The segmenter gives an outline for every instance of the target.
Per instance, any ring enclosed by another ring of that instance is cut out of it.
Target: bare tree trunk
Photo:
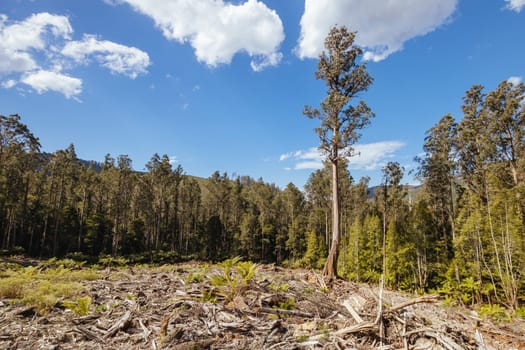
[[[83,236],[83,227],[86,208],[87,194],[87,190],[85,189],[83,190],[82,201],[82,205],[80,209],[79,218],[79,227],[77,241],[77,251],[79,252],[81,251]]]
[[[341,235],[339,221],[339,210],[340,206],[339,202],[338,171],[338,160],[336,159],[332,161],[332,201],[333,205],[332,212],[332,242],[327,260],[323,270],[323,275],[329,280],[335,279],[337,276],[337,264],[339,252],[339,244],[341,239]]]

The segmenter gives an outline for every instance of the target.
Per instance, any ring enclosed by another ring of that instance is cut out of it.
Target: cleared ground
[[[0,336],[0,349],[319,349],[525,349],[525,321],[516,317],[510,322],[478,318],[474,312],[459,307],[445,306],[440,296],[433,295],[420,297],[382,290],[377,287],[340,281],[328,287],[315,272],[306,270],[291,270],[269,265],[259,265],[230,260],[217,265],[191,263],[156,267],[82,268],[74,266],[37,266],[21,267],[11,263],[2,263],[0,271]],[[18,280],[26,289],[16,290],[17,275],[23,279]],[[46,293],[54,295],[44,300]]]

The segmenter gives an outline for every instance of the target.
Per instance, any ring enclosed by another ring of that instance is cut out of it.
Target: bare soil
[[[340,281],[327,288],[320,277],[312,271],[285,269],[271,265],[259,266],[257,274],[247,282],[233,285],[211,286],[210,277],[225,273],[219,267],[197,263],[153,267],[138,267],[101,270],[99,280],[82,282],[86,287],[84,295],[92,297],[88,316],[80,316],[59,304],[41,315],[31,306],[14,305],[8,300],[0,300],[0,349],[278,349],[444,349],[449,350],[472,349],[525,349],[525,319],[515,319],[511,322],[499,323],[481,319],[468,309],[443,306],[438,295],[420,297],[381,289],[377,287]]]

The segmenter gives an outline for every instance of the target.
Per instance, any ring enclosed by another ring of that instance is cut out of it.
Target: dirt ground
[[[88,314],[84,317],[60,304],[41,314],[33,307],[13,304],[8,300],[0,300],[0,349],[256,349],[444,349],[449,350],[472,349],[525,349],[525,319],[515,319],[511,322],[496,323],[478,318],[474,312],[457,307],[444,307],[438,295],[420,297],[384,290],[374,286],[338,281],[328,288],[316,273],[306,270],[291,270],[269,265],[258,266],[253,276],[241,275],[238,269],[198,263],[153,267],[108,268],[101,270],[99,279],[83,282],[85,289],[82,295],[91,297]]]

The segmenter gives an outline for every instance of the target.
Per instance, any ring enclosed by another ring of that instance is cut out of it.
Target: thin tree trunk
[[[82,201],[82,205],[80,209],[79,222],[79,226],[77,242],[77,251],[80,252],[81,250],[83,235],[83,226],[86,207],[87,193],[86,189],[84,189],[83,192]]]
[[[323,270],[323,275],[329,280],[335,279],[337,276],[337,264],[339,252],[339,246],[341,235],[339,221],[339,212],[340,204],[339,206],[338,167],[338,162],[336,158],[332,163],[332,201],[333,205],[332,212],[332,242],[327,260]]]
[[[39,257],[42,258],[45,246],[45,242],[46,240],[49,217],[49,213],[46,213],[46,215],[44,221],[44,227],[42,233],[42,235],[40,244],[40,248]]]

